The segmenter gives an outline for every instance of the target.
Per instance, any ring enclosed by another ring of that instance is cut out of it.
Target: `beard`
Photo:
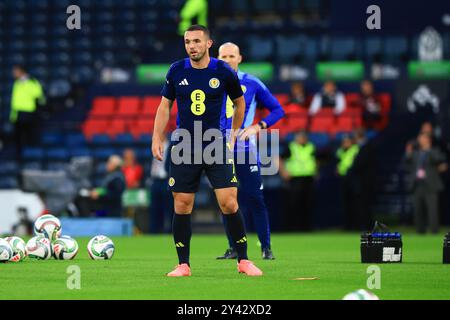
[[[190,54],[190,58],[194,61],[196,61],[196,62],[201,60],[204,56],[206,51],[202,51],[204,52],[198,52],[196,56],[195,57],[191,55]]]

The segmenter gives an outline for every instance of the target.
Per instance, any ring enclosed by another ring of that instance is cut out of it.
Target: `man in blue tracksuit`
[[[239,182],[238,197],[240,205],[243,209],[244,214],[247,224],[252,217],[261,245],[263,259],[273,260],[274,258],[271,248],[270,231],[267,209],[264,202],[262,181],[260,171],[260,166],[259,157],[256,150],[256,135],[261,129],[265,129],[271,126],[284,116],[284,111],[280,104],[263,83],[256,77],[245,73],[238,70],[238,65],[242,62],[242,57],[238,46],[232,43],[225,43],[219,49],[219,59],[226,61],[237,72],[243,91],[246,104],[245,116],[240,137],[246,143],[236,143],[235,148],[235,168],[237,177]],[[256,108],[258,104],[269,110],[270,114],[257,124],[252,125],[254,120]],[[224,255],[216,259],[234,259],[237,255],[229,234],[227,234],[229,242],[229,246]],[[226,127],[231,129],[231,117],[233,113],[233,105],[229,99],[226,108]],[[242,158],[242,152],[245,152],[245,164],[239,163],[238,159]],[[253,158],[253,162],[248,160]]]

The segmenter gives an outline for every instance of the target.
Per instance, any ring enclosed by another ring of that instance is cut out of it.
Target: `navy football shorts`
[[[168,183],[170,191],[181,193],[196,193],[198,190],[202,174],[204,171],[208,179],[214,189],[219,189],[233,187],[238,187],[238,182],[236,176],[233,157],[227,157],[225,152],[222,163],[218,163],[208,164],[204,163],[200,164],[187,164],[183,163],[179,164],[174,164],[170,159],[169,178]]]

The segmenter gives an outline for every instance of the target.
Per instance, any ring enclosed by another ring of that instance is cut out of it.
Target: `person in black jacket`
[[[372,216],[371,207],[374,199],[375,191],[374,187],[375,183],[375,151],[372,143],[367,138],[364,129],[355,130],[354,136],[355,142],[359,146],[359,150],[348,173],[349,176],[353,185],[354,195],[352,202],[353,211],[355,214],[355,220],[353,223],[354,229],[361,231],[366,231],[370,229],[373,224],[372,221]]]
[[[445,155],[437,148],[432,145],[432,138],[430,134],[426,132],[421,132],[417,140],[419,148],[415,149],[413,143],[408,143],[406,147],[405,165],[411,176],[411,190],[413,194],[414,217],[417,233],[425,233],[428,226],[432,233],[437,233],[439,230],[439,218],[438,197],[439,193],[445,188],[440,174],[446,171],[448,167],[446,162]]]
[[[106,168],[107,174],[100,188],[91,191],[91,199],[96,201],[101,210],[106,212],[106,215],[110,217],[121,217],[122,213],[122,196],[126,188],[125,178],[121,170],[122,164],[122,159],[116,155],[112,155],[108,160]]]

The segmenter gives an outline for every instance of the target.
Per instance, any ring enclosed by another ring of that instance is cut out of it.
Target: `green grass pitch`
[[[272,240],[276,261],[262,261],[255,234],[249,235],[249,256],[264,272],[264,276],[253,278],[238,274],[235,261],[214,259],[226,249],[226,241],[224,235],[208,235],[194,234],[191,245],[191,258],[192,276],[184,278],[169,278],[164,275],[178,263],[171,236],[139,236],[127,238],[112,238],[117,249],[112,260],[94,261],[88,257],[86,246],[89,238],[77,238],[81,249],[73,261],[44,261],[28,260],[16,264],[12,263],[0,264],[0,299],[173,299],[177,300],[206,299],[220,300],[227,299],[340,299],[347,293],[366,286],[368,276],[367,269],[369,265],[360,263],[359,235],[334,232],[318,232],[309,234],[274,234]],[[413,234],[403,234],[404,263],[398,264],[381,264],[381,289],[372,291],[382,299],[450,299],[450,265],[442,265],[442,236],[420,236]],[[81,290],[67,290],[67,267],[75,264],[81,269]],[[317,276],[318,280],[292,280]]]

